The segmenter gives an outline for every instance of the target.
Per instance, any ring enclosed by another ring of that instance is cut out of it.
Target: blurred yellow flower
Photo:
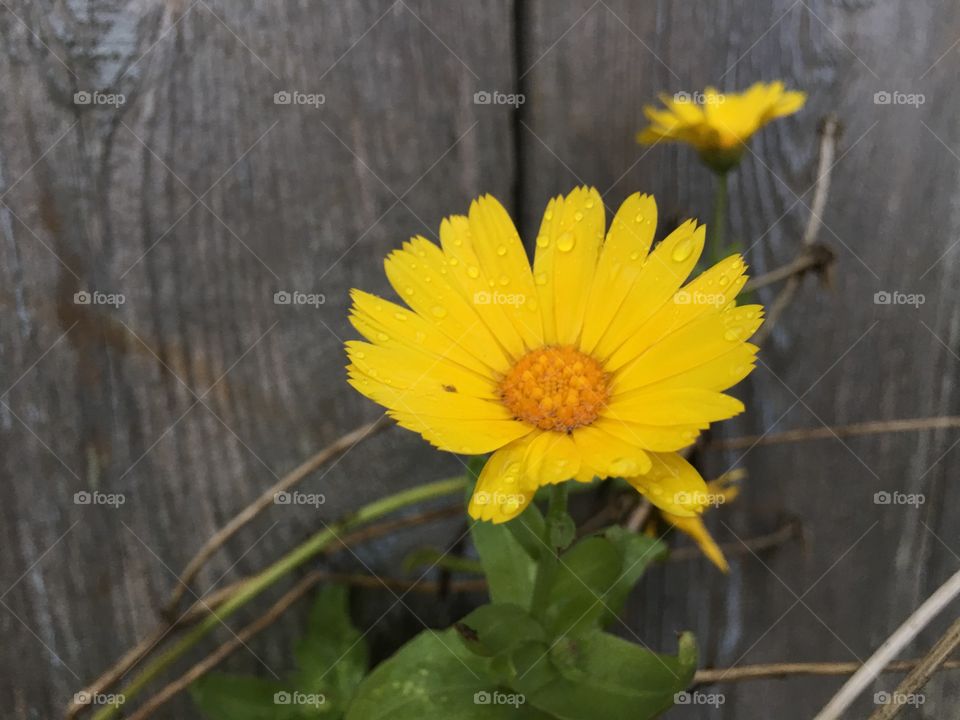
[[[806,96],[804,92],[786,90],[783,82],[770,83],[756,83],[742,93],[721,93],[709,86],[701,94],[678,93],[674,96],[660,95],[664,109],[646,105],[644,111],[651,124],[637,135],[637,140],[643,144],[652,144],[662,141],[678,141],[692,145],[710,167],[723,173],[738,162],[745,144],[755,132],[774,119],[795,113],[805,104]]]
[[[681,518],[701,513],[707,486],[694,468],[676,453],[711,423],[742,412],[742,402],[722,393],[752,371],[757,347],[746,341],[762,323],[761,305],[736,306],[735,298],[746,281],[744,261],[732,254],[684,286],[701,253],[706,229],[688,220],[652,249],[658,208],[652,196],[633,194],[623,203],[606,231],[603,200],[594,188],[578,188],[549,202],[537,238],[532,269],[512,220],[499,202],[487,195],[472,202],[468,215],[454,215],[441,222],[440,246],[417,236],[390,254],[385,263],[388,280],[410,309],[355,289],[350,322],[368,340],[347,342],[349,381],[359,392],[385,406],[401,426],[416,432],[442,450],[467,454],[493,453],[480,474],[468,511],[474,518],[502,522],[522,513],[540,486],[571,480],[589,482],[595,477],[625,477],[655,503]]]
[[[707,530],[701,518],[697,516],[690,517],[678,516],[662,510],[663,519],[693,539],[707,558],[724,573],[728,572],[729,566],[722,552]],[[739,488],[737,484],[746,474],[744,470],[734,470],[707,484],[707,493],[705,505],[716,506],[729,502],[735,499],[739,493]]]

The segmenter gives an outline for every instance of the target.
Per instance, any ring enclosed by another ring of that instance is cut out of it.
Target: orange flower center
[[[599,363],[589,356],[572,347],[560,347],[548,346],[531,351],[520,359],[503,378],[499,387],[503,402],[516,418],[529,423],[543,430],[569,432],[578,427],[588,425],[597,419],[609,396],[607,377]]]

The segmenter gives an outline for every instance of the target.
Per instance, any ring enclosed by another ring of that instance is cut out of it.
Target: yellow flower
[[[722,393],[752,371],[757,348],[746,341],[762,323],[762,306],[736,306],[734,299],[746,281],[743,258],[733,254],[684,286],[702,251],[706,228],[688,220],[651,250],[658,212],[652,196],[634,194],[622,204],[605,236],[604,204],[596,189],[578,188],[549,202],[537,238],[532,269],[517,231],[501,203],[486,195],[472,202],[468,216],[455,215],[441,222],[440,245],[417,236],[390,254],[384,265],[390,283],[410,309],[359,290],[352,291],[351,323],[368,340],[347,342],[349,381],[358,391],[384,406],[399,425],[416,432],[442,450],[467,454],[493,453],[481,473],[468,510],[474,518],[503,522],[522,512],[541,485],[623,476],[658,506],[681,517],[700,513],[706,486],[697,471],[675,452],[691,444],[708,424],[742,412],[742,402]]]
[[[728,572],[729,566],[719,547],[713,539],[700,517],[682,517],[666,512],[662,512],[663,519],[693,539],[707,558],[724,573]],[[739,493],[739,488],[736,484],[746,473],[742,470],[734,470],[707,484],[707,504],[715,506],[734,500]]]
[[[721,93],[710,87],[695,97],[681,92],[674,96],[661,95],[665,110],[646,105],[644,111],[651,124],[637,135],[641,144],[653,144],[662,140],[685,142],[697,149],[706,163],[719,172],[724,172],[738,162],[745,144],[755,132],[774,119],[795,113],[805,104],[806,93],[786,90],[780,81],[771,83],[756,83],[743,93]]]

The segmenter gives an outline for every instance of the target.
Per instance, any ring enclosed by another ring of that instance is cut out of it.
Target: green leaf
[[[554,645],[543,658],[527,647],[515,657],[518,674],[513,686],[525,695],[528,703],[562,720],[594,720],[598,718],[628,718],[639,720],[656,717],[674,703],[675,694],[684,690],[692,679],[697,660],[696,646],[691,634],[681,636],[679,656],[660,655],[606,633],[595,631],[574,639],[567,639]]]
[[[299,717],[299,708],[291,705],[280,704],[288,690],[281,683],[254,677],[222,674],[209,674],[198,679],[190,687],[191,696],[208,720],[292,720]]]
[[[513,604],[529,610],[532,597],[536,570],[536,564],[508,526],[523,519],[526,513],[506,524],[495,524],[484,521],[474,522],[471,531],[473,541],[481,560],[488,583],[490,597],[493,602],[499,604]]]
[[[580,541],[561,556],[549,593],[549,604],[544,610],[543,625],[554,636],[573,635],[598,627],[602,620],[609,619],[611,614],[606,605],[608,598],[604,595],[618,581],[623,563],[621,553],[615,545],[603,537],[589,537]]]
[[[531,558],[537,560],[541,557],[546,547],[543,540],[545,533],[545,520],[540,510],[535,504],[531,503],[521,515],[506,524],[506,526]]]
[[[482,574],[483,570],[480,563],[469,558],[459,557],[439,550],[433,547],[425,546],[416,549],[407,554],[402,561],[402,566],[405,572],[410,572],[419,568],[442,568],[453,572],[472,573]]]
[[[515,704],[493,701],[497,698],[510,699],[511,691],[499,690],[489,676],[489,660],[477,657],[467,650],[452,628],[440,633],[429,630],[422,633],[377,667],[363,682],[346,716],[346,720],[502,720],[549,720],[549,716],[514,697]]]
[[[342,585],[329,585],[321,588],[310,614],[307,632],[296,648],[296,658],[300,670],[295,679],[297,689],[307,693],[323,693],[326,698],[325,707],[321,708],[327,717],[334,710],[342,712],[367,671],[368,665],[367,648],[359,631],[353,625],[349,616],[348,589]]]
[[[479,607],[455,625],[465,646],[476,654],[490,657],[508,653],[522,643],[528,641],[547,642],[547,637],[542,627],[527,611],[517,605],[505,604],[492,604]]]
[[[604,537],[616,546],[621,555],[621,570],[618,578],[605,598],[606,605],[615,615],[621,613],[631,590],[641,577],[652,561],[665,559],[667,552],[666,545],[654,539],[627,530],[619,526],[612,526],[604,533]]]

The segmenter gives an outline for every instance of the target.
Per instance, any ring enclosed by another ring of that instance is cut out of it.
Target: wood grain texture
[[[809,279],[762,355],[760,367],[738,393],[751,410],[722,429],[724,436],[864,420],[944,414],[956,410],[958,322],[955,306],[959,252],[955,191],[960,149],[953,86],[959,60],[955,47],[930,69],[960,36],[960,13],[943,3],[739,2],[546,2],[527,2],[525,52],[520,64],[530,101],[524,107],[525,220],[529,229],[548,196],[583,181],[603,191],[611,212],[630,191],[654,192],[660,203],[662,232],[689,215],[710,221],[711,180],[688,149],[664,144],[648,150],[632,143],[643,105],[661,92],[697,91],[709,83],[732,89],[779,77],[811,94],[804,112],[770,126],[752,142],[753,153],[731,179],[731,236],[744,242],[755,274],[788,262],[796,254],[812,198],[819,117],[837,111],[845,128],[821,238],[840,255],[835,286],[825,291]],[[652,574],[635,598],[627,623],[647,644],[669,648],[678,629],[693,628],[702,644],[704,664],[864,658],[930,593],[957,568],[960,545],[953,431],[826,441],[705,455],[701,460],[715,473],[737,465],[750,470],[746,492],[737,503],[716,513],[709,523],[722,543],[768,532],[789,516],[802,519],[806,542],[734,561],[725,578],[705,564],[671,565]],[[727,701],[720,709],[689,706],[668,712],[668,718],[811,718],[843,680],[799,679],[721,686]],[[927,688],[925,705],[911,717],[954,717],[960,685],[956,674],[941,676]],[[875,505],[875,491],[923,493],[927,502],[918,508]],[[875,291],[925,293],[924,306],[875,306]],[[918,107],[874,104],[874,92],[924,93],[926,102]],[[952,619],[946,616],[920,638],[914,652],[930,646]],[[851,716],[865,716],[872,707],[872,691]],[[776,291],[768,288],[759,295],[768,304]],[[875,690],[895,687],[887,678]]]
[[[811,93],[807,109],[762,131],[732,182],[730,235],[743,241],[756,274],[793,259],[812,198],[818,118],[834,110],[846,127],[821,238],[840,255],[835,287],[827,291],[808,280],[740,393],[751,411],[722,430],[724,436],[879,419],[957,413],[960,325],[958,310],[960,142],[956,91],[960,11],[950,3],[851,1],[485,0],[481,1],[169,0],[165,3],[19,1],[0,4],[0,484],[0,700],[5,718],[54,718],[72,693],[148,632],[174,577],[210,533],[301,459],[378,411],[345,385],[340,339],[354,336],[345,320],[350,286],[389,294],[381,258],[412,233],[434,238],[440,219],[488,191],[515,207],[528,240],[549,197],[582,182],[599,187],[611,210],[637,189],[658,196],[662,233],[683,217],[709,218],[711,179],[685,147],[635,145],[644,105],[658,94],[780,78]],[[710,521],[723,542],[771,531],[787,516],[802,519],[806,542],[734,560],[727,578],[696,561],[653,570],[634,597],[622,633],[666,650],[687,627],[699,634],[705,664],[862,659],[960,563],[960,492],[954,479],[956,431],[941,431],[707,454],[700,459],[714,473],[739,465],[751,471],[745,495]],[[257,569],[326,520],[388,491],[460,468],[408,433],[390,431],[308,482],[303,489],[327,495],[321,510],[276,508],[243,532],[200,578],[200,589]],[[724,706],[675,708],[668,718],[809,718],[842,680],[809,678],[724,686]],[[379,654],[429,624],[444,626],[462,614],[462,604],[361,593],[358,608],[366,627],[387,612],[370,635]],[[232,669],[267,674],[286,670],[296,613],[231,660]],[[374,570],[389,569],[413,545],[454,541],[464,528],[456,521],[425,535],[374,544],[360,555]],[[960,687],[956,674],[937,677],[916,717],[952,717]],[[521,109],[473,104],[475,91],[524,92]],[[80,490],[126,494],[120,509],[73,504]],[[122,107],[75,104],[74,92],[96,90],[125,94]],[[924,493],[920,508],[875,505],[879,490]],[[921,307],[874,305],[880,290],[925,294]],[[321,307],[275,305],[277,290],[324,294]],[[118,308],[73,302],[82,289],[125,294]],[[874,104],[874,92],[924,93],[920,107]],[[323,94],[322,105],[274,104],[277,92]],[[180,699],[158,717],[196,717],[190,701]],[[919,655],[950,621],[944,617],[910,651]],[[346,555],[335,568],[362,571],[359,559]]]
[[[71,695],[153,627],[156,609],[201,541],[282,474],[344,431],[379,414],[346,385],[341,338],[354,337],[346,319],[349,287],[388,292],[381,258],[413,233],[435,237],[440,218],[485,190],[510,198],[513,162],[509,112],[473,106],[475,90],[512,84],[512,7],[497,1],[444,6],[427,2],[185,2],[13,3],[1,9],[0,138],[2,266],[0,464],[3,485],[0,632],[4,638],[0,693],[4,717],[53,718]],[[254,571],[331,518],[396,489],[459,471],[457,459],[439,455],[413,434],[390,431],[307,482],[303,489],[327,495],[322,509],[277,507],[238,535],[200,578],[198,588]],[[255,642],[233,667],[268,674],[289,669],[290,631]],[[431,534],[371,546],[362,561],[385,572],[410,545],[449,542],[463,530],[456,521]],[[398,604],[372,634],[375,643],[395,643],[423,626]],[[73,505],[74,492],[97,489],[127,497],[121,509]],[[121,108],[73,104],[73,93],[84,90],[124,93]],[[80,290],[124,293],[126,302],[117,308],[73,303]],[[277,290],[324,294],[320,308],[273,304]],[[274,104],[277,92],[324,94],[323,105]],[[369,625],[395,602],[375,593],[363,609]],[[443,621],[436,601],[405,600],[417,614]],[[191,703],[182,698],[161,717],[195,717]],[[338,560],[345,568],[364,569],[349,555]]]

